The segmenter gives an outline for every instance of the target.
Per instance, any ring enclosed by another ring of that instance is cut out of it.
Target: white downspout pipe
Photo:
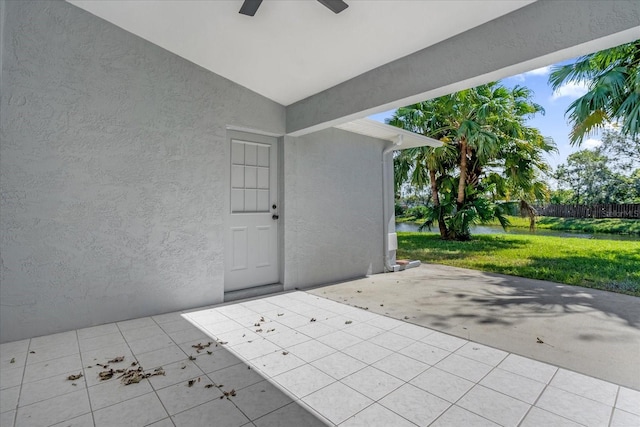
[[[390,143],[382,150],[382,170],[383,212],[383,225],[384,247],[384,268],[386,272],[394,272],[395,268],[391,263],[392,260],[390,256],[389,243],[389,233],[392,223],[395,230],[395,214],[393,210],[390,210],[394,203],[393,174],[393,155],[388,155],[397,149],[403,142],[403,135],[398,135],[396,141]]]

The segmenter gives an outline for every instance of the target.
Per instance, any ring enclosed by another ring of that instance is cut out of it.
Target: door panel
[[[230,267],[231,271],[247,269],[248,263],[248,227],[232,227],[231,230],[232,247],[231,254],[231,265]]]
[[[226,237],[225,292],[279,282],[278,260],[277,179],[277,138],[229,131],[229,142],[231,146],[230,173],[230,211],[228,215]]]

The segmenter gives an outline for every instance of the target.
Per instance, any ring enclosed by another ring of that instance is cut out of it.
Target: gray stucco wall
[[[284,288],[304,287],[362,276],[383,271],[382,153],[384,141],[374,139],[336,129],[329,129],[298,137],[284,137],[284,234]]]
[[[2,193],[0,209],[0,326],[1,342],[222,301],[223,295],[223,219],[228,205],[223,195],[228,181],[225,125],[235,125],[283,135],[285,123],[283,107],[64,2],[3,1],[2,58],[0,81],[0,186]]]

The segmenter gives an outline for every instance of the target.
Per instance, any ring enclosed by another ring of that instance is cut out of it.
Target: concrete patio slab
[[[548,363],[639,390],[640,386],[640,366],[637,362],[640,355],[640,299],[636,297],[555,283],[433,264],[424,264],[420,267],[391,274],[383,274],[314,289],[310,293],[354,306],[367,308],[368,312],[377,313],[429,328],[519,355]],[[445,339],[452,341],[448,334]]]

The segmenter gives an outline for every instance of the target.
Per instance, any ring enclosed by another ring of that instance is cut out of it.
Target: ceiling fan
[[[256,12],[263,0],[244,0],[243,4],[239,12],[241,14],[249,16],[254,16]],[[341,12],[349,6],[342,0],[316,0],[332,11],[337,14]]]

